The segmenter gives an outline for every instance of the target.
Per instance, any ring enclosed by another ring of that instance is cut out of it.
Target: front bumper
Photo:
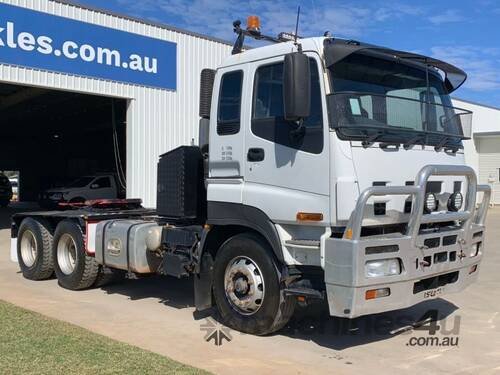
[[[344,238],[330,238],[325,241],[324,260],[326,291],[331,315],[350,318],[409,307],[425,300],[436,298],[445,294],[462,291],[477,279],[480,264],[483,254],[485,230],[484,222],[489,203],[491,192],[489,186],[477,186],[475,172],[468,167],[446,166],[427,166],[420,171],[414,186],[394,187],[370,187],[362,193],[345,231]],[[410,217],[406,234],[394,233],[383,235],[361,237],[362,214],[370,197],[383,195],[409,195],[413,197]],[[454,175],[467,177],[467,194],[463,211],[456,212],[436,213],[424,215],[423,205],[428,178],[432,175]],[[366,277],[365,272],[366,261],[398,258],[403,269],[399,275],[374,277]],[[389,289],[388,295],[378,298],[368,299],[367,292],[378,289]],[[425,230],[422,225],[431,223],[454,223],[450,225],[439,226],[437,230]],[[476,192],[483,192],[483,200],[476,211]]]

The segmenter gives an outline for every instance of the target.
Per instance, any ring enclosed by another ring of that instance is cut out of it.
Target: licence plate
[[[431,289],[424,292],[423,297],[424,299],[429,298],[433,298],[443,294],[444,290],[444,287],[438,287],[440,288]]]

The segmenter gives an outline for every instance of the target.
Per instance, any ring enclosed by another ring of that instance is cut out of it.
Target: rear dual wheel
[[[53,256],[54,260],[54,270],[60,285],[66,289],[75,290],[85,289],[91,287],[95,282],[98,276],[99,266],[94,257],[88,256],[85,251],[84,237],[80,226],[76,223],[70,220],[66,220],[59,223],[56,229],[54,236]]]
[[[125,272],[119,270],[115,270],[99,265],[93,256],[86,255],[84,236],[80,226],[76,223],[72,221],[67,220],[60,223],[57,227],[54,236],[53,256],[55,261],[54,267],[56,275],[61,286],[67,289],[74,290],[80,290],[92,287],[100,287],[120,280],[125,277]]]
[[[31,280],[44,280],[50,278],[55,272],[60,285],[65,288],[72,290],[86,289],[92,286],[100,287],[123,280],[127,273],[123,271],[111,269],[97,264],[94,257],[88,256],[85,251],[83,234],[79,225],[72,221],[67,220],[60,223],[53,234],[52,225],[42,218],[27,218],[22,221],[18,231],[17,252],[19,264],[24,277]]]
[[[17,248],[18,262],[21,270],[24,277],[31,280],[45,280],[52,276],[54,269],[54,265],[52,253],[53,239],[50,224],[42,219],[25,218],[22,222],[19,228],[18,235]]]

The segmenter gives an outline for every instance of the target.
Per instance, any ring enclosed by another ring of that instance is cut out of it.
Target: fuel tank
[[[149,273],[155,273],[158,269],[161,263],[161,258],[154,252],[148,250],[147,245],[148,236],[158,230],[158,224],[153,222],[147,222],[136,220],[110,220],[99,223],[96,230],[96,251],[95,256],[98,263],[113,268],[120,269],[142,274]]]

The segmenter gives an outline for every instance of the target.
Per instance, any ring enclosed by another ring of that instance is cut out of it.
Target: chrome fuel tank
[[[158,227],[158,223],[135,220],[110,220],[101,222],[98,224],[96,232],[96,251],[95,256],[98,263],[110,267],[137,273],[153,273],[157,271],[162,259],[154,252],[147,250],[147,240],[148,234],[152,232]]]

